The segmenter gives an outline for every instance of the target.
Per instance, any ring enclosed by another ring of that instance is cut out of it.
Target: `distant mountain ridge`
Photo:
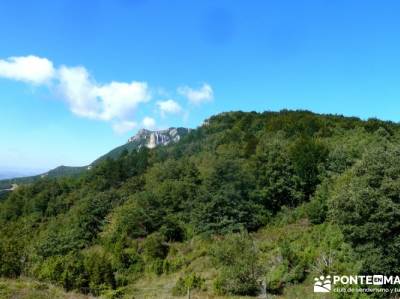
[[[4,179],[0,180],[0,191],[11,188],[12,184],[25,184],[30,183],[40,178],[48,177],[53,178],[65,176],[71,177],[76,176],[80,174],[84,171],[88,169],[89,166],[76,167],[70,166],[60,166],[46,172],[38,175],[29,176]]]
[[[111,150],[111,151],[100,157],[87,166],[74,167],[70,166],[61,166],[39,175],[24,177],[0,180],[0,189],[8,189],[12,184],[19,183],[29,183],[41,177],[50,177],[50,178],[66,176],[76,176],[89,169],[94,165],[107,158],[116,159],[126,150],[129,152],[139,149],[144,146],[151,149],[161,145],[165,146],[171,143],[178,142],[181,138],[189,133],[191,129],[182,127],[172,127],[162,130],[154,130],[140,129],[137,134],[128,139],[127,143]]]

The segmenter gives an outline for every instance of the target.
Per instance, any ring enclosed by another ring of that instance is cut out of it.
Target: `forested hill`
[[[144,129],[140,130],[137,134],[129,139],[128,142],[113,149],[86,166],[75,167],[71,166],[60,166],[38,175],[24,177],[20,177],[0,180],[0,196],[1,198],[3,189],[9,189],[14,184],[24,184],[31,183],[44,177],[50,178],[67,177],[72,177],[80,175],[84,172],[91,169],[95,165],[108,158],[116,159],[125,151],[129,152],[134,151],[142,147],[153,148],[157,146],[177,142],[191,130],[187,128],[177,127],[179,128],[171,128],[163,130],[153,131]]]
[[[106,159],[81,176],[74,178],[42,179],[29,185],[19,187],[0,202],[0,275],[8,277],[26,276],[58,285],[70,290],[118,298],[140,294],[134,293],[152,287],[144,282],[160,275],[166,282],[166,294],[183,295],[188,288],[201,294],[238,295],[258,295],[260,279],[266,281],[268,293],[283,294],[302,284],[308,285],[316,274],[399,273],[400,263],[400,125],[373,119],[367,120],[333,115],[320,115],[305,111],[260,112],[228,112],[211,117],[200,127],[191,131],[178,142],[153,149],[143,147],[137,151],[122,152],[118,159]]]

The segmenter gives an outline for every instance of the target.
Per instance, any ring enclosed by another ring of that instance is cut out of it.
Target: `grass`
[[[50,284],[39,282],[26,278],[19,278],[14,280],[10,279],[6,279],[0,278],[0,299],[91,299],[95,297],[93,297],[84,295],[71,292],[66,293],[60,288],[54,286]]]

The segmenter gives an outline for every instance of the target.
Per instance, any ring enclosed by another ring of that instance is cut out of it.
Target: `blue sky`
[[[318,112],[381,118],[399,121],[400,95],[400,40],[399,1],[172,1],[139,0],[57,1],[0,1],[0,136],[0,169],[44,170],[60,165],[84,165],[116,146],[122,144],[141,127],[196,126],[209,116],[219,112],[233,110],[256,111],[288,109],[307,109]]]

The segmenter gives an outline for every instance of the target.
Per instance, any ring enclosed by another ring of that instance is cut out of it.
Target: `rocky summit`
[[[190,129],[181,127],[178,128],[173,127],[163,130],[159,130],[155,131],[144,129],[139,130],[137,134],[132,137],[128,139],[128,143],[138,143],[142,146],[146,146],[148,148],[154,148],[159,145],[166,145],[172,142],[179,142],[180,138],[188,133]]]

